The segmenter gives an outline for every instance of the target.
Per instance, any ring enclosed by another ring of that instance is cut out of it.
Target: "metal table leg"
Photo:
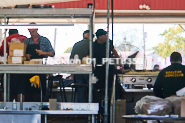
[[[47,114],[45,114],[44,117],[45,117],[45,121],[43,122],[47,123]]]
[[[95,116],[96,115],[92,114],[92,123],[95,123]]]
[[[10,102],[10,74],[8,74],[8,79],[7,77],[8,81],[7,88],[8,102]]]

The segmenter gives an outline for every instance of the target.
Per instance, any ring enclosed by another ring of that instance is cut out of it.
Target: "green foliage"
[[[157,52],[158,54],[164,58],[167,58],[165,57],[170,56],[173,51],[183,52],[182,51],[185,53],[185,46],[184,48],[185,43],[184,42],[185,38],[182,36],[184,32],[180,26],[175,26],[172,28],[168,28],[170,29],[166,30],[161,34],[160,35],[165,37],[165,41],[163,43],[159,43],[159,45],[155,47],[153,47],[153,50]]]
[[[72,49],[72,47],[68,47],[68,49],[63,53],[71,53]]]

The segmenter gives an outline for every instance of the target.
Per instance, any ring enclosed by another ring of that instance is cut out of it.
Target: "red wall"
[[[185,0],[114,0],[114,10],[140,10],[139,7],[139,5],[147,4],[150,8],[150,10],[185,10]],[[80,1],[65,2],[57,3],[53,3],[49,5],[54,5],[54,8],[86,8],[88,3],[93,3],[94,0],[78,0]],[[95,9],[102,10],[106,10],[107,8],[107,0],[95,0]]]

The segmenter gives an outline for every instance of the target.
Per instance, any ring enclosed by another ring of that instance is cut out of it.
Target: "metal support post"
[[[112,123],[113,119],[112,110],[112,107],[114,106],[110,105],[110,122]]]
[[[144,27],[144,23],[143,25],[143,38],[144,48],[143,46],[144,50],[144,54],[143,65],[143,69],[146,70],[146,66],[145,62],[146,58],[145,53],[146,55],[145,51],[146,53],[145,48],[145,36]]]
[[[54,35],[54,51],[56,51],[56,38],[57,32],[57,28],[55,28]]]
[[[114,81],[113,79],[114,83],[114,84],[113,88],[114,86],[113,93],[114,93],[113,100],[113,122],[111,123],[115,123],[115,103],[116,89],[116,78],[117,80],[116,75],[114,75]]]
[[[7,88],[6,90],[7,87],[6,84],[7,86],[6,81],[7,75],[8,74],[4,73],[4,102],[6,102],[6,92]]]
[[[106,65],[106,74],[105,78],[106,76],[105,81],[106,79],[105,84],[105,108],[104,119],[104,123],[108,123],[108,82],[109,68],[109,59]],[[107,0],[107,35],[106,50],[106,58],[109,58],[109,18],[110,14],[109,16],[109,10],[110,0]]]
[[[93,55],[92,54],[92,37],[93,39],[92,34],[93,34],[92,27],[93,29],[92,24],[92,14],[90,17],[90,27],[89,31],[90,29],[90,34],[89,47],[90,55],[89,53],[91,60],[92,58]],[[93,73],[89,74],[89,103],[92,103],[92,97],[93,99],[92,95],[93,97],[92,90],[92,74]],[[94,116],[93,114],[92,116],[92,123],[94,123],[93,119],[95,118],[93,118]],[[93,63],[92,65],[92,73],[93,71]],[[90,121],[90,117],[88,117],[89,122]]]
[[[7,85],[7,92],[8,98],[8,102],[10,102],[10,74],[7,74],[8,78],[7,76],[8,81],[6,82],[8,82]]]
[[[115,123],[115,95],[116,89],[115,91],[116,87],[115,88],[116,84],[116,75],[114,75],[113,83],[112,86],[113,84],[112,91],[111,100],[110,113],[110,121],[111,123]]]
[[[6,102],[6,93],[7,89],[6,78],[7,78],[6,75],[8,74],[4,73],[4,102]],[[6,30],[5,28],[4,41],[4,64],[6,64]],[[5,26],[6,24],[6,17],[5,15],[4,20]]]
[[[43,105],[42,98],[42,85],[40,80],[40,76],[39,78],[39,82],[40,88],[41,100],[40,106],[42,110]]]
[[[43,122],[47,123],[47,114],[45,114],[44,117],[45,117],[45,121]]]
[[[89,51],[90,51],[90,54],[89,55],[90,55],[90,58],[92,58],[92,16],[90,17],[90,40],[89,40]],[[92,74],[89,74],[89,103],[91,103],[92,102]],[[92,67],[94,67],[92,66]],[[92,68],[92,69],[94,69]]]
[[[92,123],[95,123],[95,116],[96,115],[92,114]]]

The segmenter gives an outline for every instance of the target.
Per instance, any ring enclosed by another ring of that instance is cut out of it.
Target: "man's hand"
[[[27,60],[29,61],[31,56],[30,54],[25,54]]]
[[[39,56],[42,55],[44,55],[44,52],[41,50],[37,50],[36,48],[36,52],[37,52]]]

